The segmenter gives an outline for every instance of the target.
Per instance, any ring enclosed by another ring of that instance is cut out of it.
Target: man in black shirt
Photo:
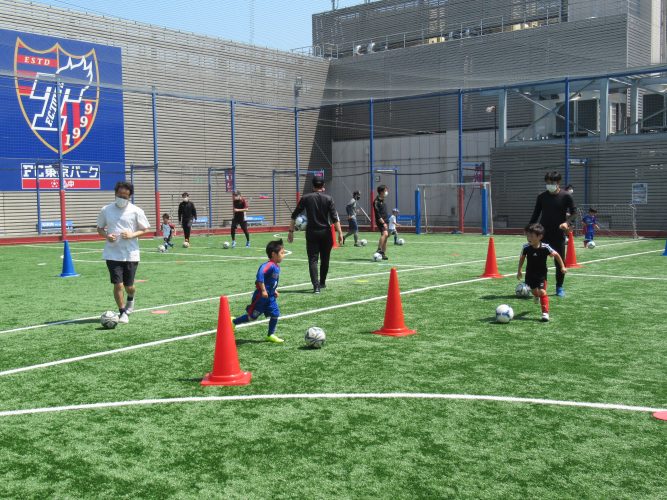
[[[386,206],[385,199],[388,195],[388,191],[386,185],[381,185],[376,188],[378,194],[373,203],[373,208],[375,216],[375,222],[380,233],[380,239],[379,239],[377,252],[381,255],[383,260],[388,260],[388,257],[385,255],[388,237],[388,212]]]
[[[179,205],[178,210],[178,219],[182,226],[184,234],[185,243],[189,244],[190,235],[192,224],[197,218],[196,209],[194,203],[189,200],[189,194],[185,191],[182,195],[182,201]]]
[[[307,251],[309,263],[309,271],[314,293],[319,294],[321,288],[326,288],[326,279],[328,272],[330,255],[333,244],[331,229],[331,223],[335,224],[339,244],[342,244],[343,235],[339,220],[332,197],[324,193],[324,178],[315,176],[312,181],[313,192],[303,196],[292,214],[288,237],[288,242],[292,244],[296,217],[305,210],[307,219],[306,232]],[[321,261],[319,279],[317,267],[319,258]]]
[[[560,255],[565,255],[565,233],[569,228],[568,220],[576,214],[574,203],[571,195],[560,188],[561,175],[556,171],[545,174],[546,191],[538,195],[533,213],[528,224],[533,224],[539,220],[544,229],[543,242],[547,244]],[[565,297],[565,292],[563,287],[564,277],[560,263],[556,260],[556,294],[560,297]]]
[[[242,196],[239,190],[233,192],[233,217],[231,229],[232,248],[236,247],[236,243],[235,239],[236,233],[236,227],[240,226],[244,233],[246,238],[246,248],[250,247],[250,240],[247,222],[245,219],[246,212],[248,211],[248,205],[246,200]]]

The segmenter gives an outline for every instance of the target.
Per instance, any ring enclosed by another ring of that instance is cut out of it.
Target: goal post
[[[595,231],[596,234],[607,236],[629,236],[635,239],[638,239],[636,216],[636,207],[632,204],[626,203],[624,204],[582,204],[577,206],[577,217],[574,223],[574,230],[575,234],[583,234],[584,229],[582,220],[584,216],[588,214],[589,209],[592,208],[596,210],[596,214],[597,223],[600,229]]]
[[[493,233],[493,214],[491,196],[491,182],[466,182],[464,183],[442,183],[418,184],[415,191],[416,233],[443,232],[449,231],[453,233],[479,232],[485,235]]]

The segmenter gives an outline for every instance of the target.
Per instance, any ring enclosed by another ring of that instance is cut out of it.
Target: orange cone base
[[[659,411],[661,412],[657,412],[653,413],[653,417],[659,420],[667,421],[667,411]]]
[[[396,337],[400,337],[405,336],[416,334],[416,330],[411,330],[406,327],[400,328],[384,328],[384,327],[379,330],[373,331],[373,334]]]
[[[479,277],[486,278],[496,278],[496,279],[500,278],[504,278],[505,277],[501,274],[497,273],[486,273],[484,274]]]
[[[574,268],[582,268],[583,266],[579,264],[571,264],[566,266],[567,269]]]
[[[204,386],[238,386],[251,384],[252,372],[239,371],[238,373],[230,375],[224,375],[216,376],[209,372],[202,380],[200,385]]]

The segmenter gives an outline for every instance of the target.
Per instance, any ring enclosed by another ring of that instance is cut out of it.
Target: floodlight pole
[[[59,187],[61,226],[62,241],[67,239],[66,217],[66,200],[63,158],[62,124],[62,92],[60,79],[56,77],[57,124],[58,146],[59,180]],[[39,182],[38,175],[36,181]]]

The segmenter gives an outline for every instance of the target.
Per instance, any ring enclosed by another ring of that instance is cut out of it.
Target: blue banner
[[[0,191],[35,190],[38,178],[40,188],[59,189],[60,167],[65,181],[65,189],[81,189],[112,190],[116,182],[125,179],[125,157],[122,82],[122,61],[120,48],[78,41],[4,30],[0,30],[0,132],[3,138],[0,154]],[[62,167],[58,162],[59,146],[63,154]],[[57,86],[60,85],[60,110],[58,105]]]

